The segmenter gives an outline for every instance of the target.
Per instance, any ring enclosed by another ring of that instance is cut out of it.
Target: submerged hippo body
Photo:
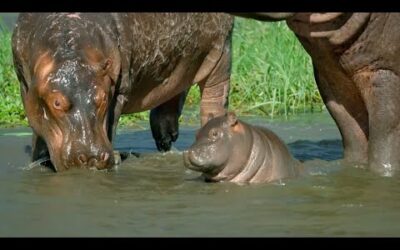
[[[253,126],[237,119],[235,114],[229,112],[227,115],[218,117],[210,120],[197,134],[195,143],[183,154],[186,167],[203,173],[206,180],[211,181],[229,181],[239,183],[260,183],[278,181],[282,179],[295,177],[300,174],[302,167],[301,163],[296,160],[292,157],[283,141],[275,134],[271,131],[265,128]]]
[[[51,161],[56,170],[63,170],[73,166],[84,167],[108,168],[114,164],[112,142],[120,115],[152,109],[160,105],[176,113],[180,112],[181,105],[175,100],[195,82],[198,83],[202,92],[201,113],[203,124],[208,114],[222,115],[226,112],[230,73],[230,36],[233,24],[233,18],[226,14],[200,13],[27,13],[19,15],[12,39],[12,48],[16,72],[21,85],[21,94],[28,121],[34,132],[33,143],[32,160],[50,156]]]
[[[385,176],[391,176],[400,172],[400,155],[397,151],[400,147],[400,28],[400,13],[256,13],[246,13],[240,15],[261,20],[286,20],[289,27],[296,35],[312,59],[316,82],[326,106],[336,123],[342,135],[344,150],[344,158],[347,162],[367,164],[371,170]]]

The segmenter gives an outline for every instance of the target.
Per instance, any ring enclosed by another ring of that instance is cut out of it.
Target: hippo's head
[[[193,145],[191,145],[189,149],[183,153],[185,166],[190,169],[202,172],[207,176],[216,176],[225,166],[232,155],[236,153],[234,144],[240,141],[240,137],[243,133],[242,128],[235,114],[230,112],[226,115],[210,119],[206,124],[206,125],[199,130],[196,136],[196,140]]]
[[[92,30],[83,30],[84,26],[60,19],[58,23],[53,23],[53,29],[36,29],[36,38],[40,33],[41,39],[31,38],[29,51],[24,50],[20,51],[16,50],[14,57],[18,57],[18,52],[26,57],[21,66],[23,70],[21,89],[24,105],[29,123],[36,134],[46,143],[53,166],[59,171],[72,167],[95,167],[99,169],[110,167],[114,164],[112,145],[108,137],[109,113],[115,86],[120,70],[119,55],[115,46],[108,40],[94,31],[91,35]]]

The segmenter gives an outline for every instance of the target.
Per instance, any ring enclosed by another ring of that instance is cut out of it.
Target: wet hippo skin
[[[15,67],[20,84],[23,103],[29,123],[34,133],[32,140],[32,161],[49,156],[54,168],[59,171],[74,167],[95,167],[99,169],[111,167],[114,162],[112,143],[120,115],[152,109],[160,106],[179,114],[181,106],[177,100],[194,83],[198,83],[202,92],[201,107],[201,120],[204,125],[208,114],[221,115],[226,113],[230,74],[230,37],[234,18],[227,14],[209,13],[23,13],[18,18],[12,39],[12,48]],[[172,138],[178,136],[171,131]]]
[[[237,13],[239,15],[265,21],[278,20],[286,20],[289,27],[297,36],[305,49],[311,57],[313,62],[315,78],[324,103],[335,121],[342,135],[344,150],[344,160],[350,164],[367,164],[371,170],[383,176],[393,176],[400,171],[400,155],[397,151],[400,147],[400,36],[400,13],[255,13]]]
[[[292,157],[283,141],[275,134],[266,128],[253,126],[237,119],[234,113],[230,112],[226,115],[210,119],[208,123],[200,129],[196,136],[196,140],[183,155],[185,166],[190,169],[197,171],[202,172],[206,181],[228,181],[238,183],[266,183],[294,177],[298,176],[303,170],[301,163]]]

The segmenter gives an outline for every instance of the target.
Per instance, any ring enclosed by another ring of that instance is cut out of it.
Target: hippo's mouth
[[[49,156],[44,156],[35,161],[30,163],[28,167],[28,169],[30,169],[42,166],[52,169],[54,172],[58,172],[61,170],[56,167],[56,163],[54,165]],[[111,168],[119,166],[122,162],[123,161],[127,159],[130,155],[134,155],[135,157],[139,157],[139,154],[134,152],[122,152],[115,150],[114,149],[113,153],[114,159],[114,163],[112,167]]]
[[[185,167],[190,169],[192,170],[196,170],[197,172],[198,168],[199,167],[192,165],[191,161],[190,163],[189,155],[188,151],[184,151],[183,153],[183,157],[184,165]]]

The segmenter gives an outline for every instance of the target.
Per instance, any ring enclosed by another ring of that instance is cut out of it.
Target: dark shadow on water
[[[124,131],[117,134],[116,139],[114,146],[115,149],[123,152],[127,152],[131,151],[139,153],[143,153],[158,152],[153,138],[150,130],[143,130],[139,131]],[[181,129],[179,135],[178,140],[173,144],[173,148],[182,151],[190,147],[194,140],[195,136],[195,129]]]
[[[328,161],[338,160],[343,158],[343,148],[341,140],[327,140],[315,141],[303,140],[299,140],[288,144],[289,149],[294,157],[302,161],[312,160],[317,159]]]
[[[335,139],[337,140],[323,140],[319,141],[299,140],[288,144],[289,149],[295,158],[304,161],[318,159],[328,161],[337,160],[343,158],[343,148],[341,140]],[[134,151],[139,153],[148,152],[157,152],[157,149],[153,140],[150,130],[144,130],[142,131],[128,132],[119,134],[116,141],[115,148],[121,151]],[[181,129],[178,140],[172,146],[181,151],[187,149],[193,143],[195,136],[195,129]]]

